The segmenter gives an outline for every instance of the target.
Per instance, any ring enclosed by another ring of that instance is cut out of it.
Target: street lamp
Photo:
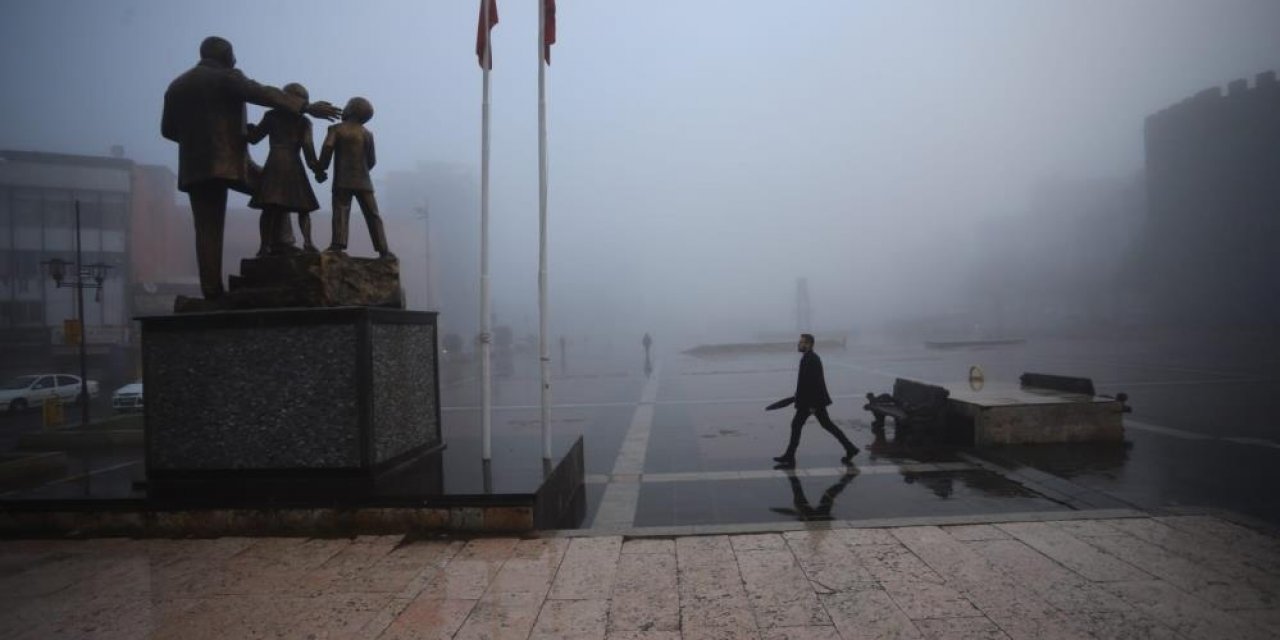
[[[90,408],[86,360],[86,350],[83,290],[87,288],[98,290],[94,300],[101,302],[101,291],[107,272],[112,266],[100,263],[85,265],[82,261],[80,200],[75,200],[75,222],[76,258],[72,274],[68,277],[68,267],[73,264],[58,258],[42,262],[58,288],[71,287],[76,288],[77,312],[77,319],[79,326],[78,344],[80,375],[79,401],[81,405],[81,425],[87,427],[89,423]]]

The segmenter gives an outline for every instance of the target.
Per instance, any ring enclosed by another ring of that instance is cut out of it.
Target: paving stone
[[[986,617],[973,617],[969,618],[952,618],[919,620],[916,623],[925,638],[941,640],[1009,640],[1009,636],[995,623]]]
[[[1104,552],[1063,530],[1043,522],[1027,523],[1005,523],[996,526],[1029,546],[1092,581],[1129,581],[1149,579],[1151,576],[1117,557]]]
[[[991,525],[983,524],[976,525],[955,525],[941,527],[947,534],[958,540],[965,541],[975,541],[986,540],[1007,539],[1011,536]]]
[[[758,550],[771,550],[776,551],[785,550],[787,546],[781,535],[774,533],[761,534],[743,535],[732,536],[730,540],[733,548],[735,552]]]
[[[559,538],[521,540],[513,550],[512,557],[507,560],[494,578],[486,593],[529,593],[545,598],[571,540]]]
[[[1071,615],[1074,626],[1100,640],[1162,640],[1177,637],[1172,629],[1156,621],[1151,617],[1134,609],[1130,608],[1122,611],[1100,611],[1078,612]]]
[[[680,596],[683,605],[686,598],[745,595],[739,570],[727,536],[707,536],[703,537],[686,537],[677,539],[677,564]]]
[[[815,592],[822,593],[873,588],[880,588],[874,577],[856,558],[844,540],[833,531],[799,531],[785,533],[783,537],[809,580]]]
[[[900,640],[917,639],[924,637],[914,623],[895,603],[885,591],[873,590],[862,590],[823,594],[819,596],[835,627],[844,638],[876,638]]]
[[[554,578],[548,598],[555,599],[608,599],[611,592],[623,539],[617,535],[605,537],[577,538],[571,540]]]
[[[274,637],[286,636],[293,627],[294,620],[305,611],[311,599],[294,597],[289,598],[267,595],[228,595],[203,598],[180,618],[157,628],[151,638],[159,640],[195,640],[233,638]]]
[[[809,627],[780,627],[760,631],[762,640],[840,640],[840,636],[833,626],[811,626]]]
[[[605,637],[608,640],[683,640],[680,631],[646,630],[620,630],[618,631],[609,631]]]
[[[1202,598],[1220,608],[1265,608],[1274,606],[1277,600],[1272,594],[1250,587],[1206,566],[1194,563],[1152,543],[1129,536],[1107,536],[1087,539],[1095,546],[1115,556],[1124,558],[1129,563],[1177,587]]]
[[[684,638],[711,638],[758,637],[757,629],[730,541],[727,536],[683,537],[677,539],[677,565],[680,601],[681,629]]]
[[[423,596],[416,599],[403,609],[381,635],[377,636],[379,640],[443,639],[452,638],[462,625],[476,604],[477,600],[438,599]]]
[[[530,636],[530,640],[600,640],[605,637],[609,602],[603,599],[581,600],[555,600],[547,599],[544,604]]]
[[[887,529],[863,528],[852,528],[840,530],[837,536],[850,545],[896,544],[896,541]]]
[[[1093,636],[1085,627],[1071,616],[1049,608],[1021,611],[1015,607],[1009,607],[1000,614],[989,616],[1006,635],[1014,640],[1092,640]]]
[[[1244,527],[1209,516],[1154,517],[1157,522],[1194,535],[1208,543],[1228,545],[1233,551],[1251,564],[1272,575],[1280,575],[1280,539],[1265,535]]]
[[[648,539],[643,538],[626,540],[623,544],[621,554],[668,554],[674,556],[675,552],[675,541],[671,539]]]
[[[446,599],[477,600],[482,596],[514,550],[518,540],[507,538],[492,539],[478,539],[470,541],[437,572],[421,590],[429,598]]]
[[[972,603],[993,620],[1009,635],[1018,638],[1054,637],[1067,638],[1084,638],[1088,636],[1070,631],[1061,623],[1059,612],[1031,591],[1020,585],[1014,579],[994,567],[965,544],[953,538],[937,527],[908,527],[893,530],[893,535],[917,556],[955,587]]]
[[[886,545],[863,545],[852,547],[855,556],[880,582],[893,601],[911,620],[951,617],[972,617],[982,615],[960,592],[945,583],[944,579],[901,544]]]
[[[301,638],[338,638],[357,637],[359,633],[391,600],[391,596],[384,594],[361,594],[347,593],[323,595],[310,599],[305,608],[299,615],[294,617],[289,630],[291,636]]]
[[[819,626],[831,624],[808,579],[789,549],[784,544],[781,550],[742,551],[737,553],[738,565],[753,613],[758,628],[813,626]],[[781,536],[773,536],[781,543]]]
[[[680,599],[678,586],[676,558],[674,554],[624,554],[619,559],[609,610],[609,631],[656,629],[674,631],[680,628]]]
[[[1116,520],[1060,520],[1047,523],[1078,537],[1101,536],[1124,535],[1124,532],[1108,524]]]
[[[1252,624],[1256,628],[1274,634],[1280,634],[1280,609],[1265,609],[1249,610],[1237,610],[1230,612],[1235,616]]]
[[[1135,608],[1172,629],[1176,633],[1187,638],[1206,639],[1259,640],[1272,637],[1271,633],[1259,629],[1244,619],[1216,609],[1205,601],[1184,592],[1170,584],[1159,580],[1117,582],[1109,584],[1105,587],[1119,596]]]
[[[543,594],[523,592],[508,592],[506,593],[486,593],[484,597],[477,602],[454,637],[458,640],[526,640],[539,614],[543,600]]]
[[[1008,539],[979,541],[968,544],[972,549],[1023,587],[1029,588],[1051,605],[1062,611],[1071,612],[1122,611],[1130,609],[1118,597],[1017,540]]]
[[[150,603],[147,599],[130,596],[100,595],[94,598],[64,601],[75,606],[62,607],[55,616],[42,616],[39,622],[21,632],[2,636],[7,638],[32,639],[57,638],[109,638],[146,637],[155,630]]]
[[[1280,599],[1276,595],[1280,588],[1280,576],[1270,574],[1252,564],[1232,548],[1229,543],[1204,538],[1176,529],[1151,519],[1116,520],[1112,527],[1121,532],[1155,545],[1192,562],[1254,592],[1253,597],[1262,601],[1252,606],[1247,598],[1235,604],[1223,604],[1223,608],[1268,608],[1276,606]]]

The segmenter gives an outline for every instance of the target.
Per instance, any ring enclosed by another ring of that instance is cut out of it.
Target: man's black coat
[[[821,358],[815,353],[808,351],[801,358],[795,395],[795,405],[798,410],[809,410],[829,406],[832,402],[826,386]]]

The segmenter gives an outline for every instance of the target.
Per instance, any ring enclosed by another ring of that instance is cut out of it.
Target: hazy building
[[[387,172],[385,191],[378,193],[385,210],[393,213],[387,217],[389,224],[392,216],[415,216],[427,246],[427,258],[418,274],[409,264],[402,264],[402,275],[407,282],[421,278],[422,288],[406,289],[412,307],[440,311],[441,334],[455,333],[462,337],[464,346],[478,333],[479,303],[479,192],[477,179],[471,166],[449,163],[420,163],[415,170]],[[393,238],[393,251],[399,251]]]
[[[1280,239],[1280,83],[1274,71],[1258,74],[1252,86],[1244,78],[1228,83],[1226,93],[1214,86],[1145,119],[1146,183],[1149,206],[1148,224],[1145,230],[1142,276],[1151,292],[1161,322],[1175,324],[1272,324],[1280,320],[1280,251],[1275,250]]]
[[[100,291],[85,291],[85,335],[88,344],[99,354],[111,346],[128,344],[131,311],[127,293],[132,271],[128,258],[134,162],[118,157],[97,157],[0,150],[0,349],[9,355],[59,353],[64,320],[76,318],[75,288],[58,288],[41,263],[55,258],[75,263],[75,203],[80,202],[82,257],[84,264],[100,263],[110,266]]]
[[[1140,173],[1127,178],[1052,181],[1044,183],[1032,192],[1027,214],[990,219],[973,226],[967,254],[956,254],[974,265],[970,275],[972,296],[961,312],[947,318],[953,325],[949,331],[967,337],[1023,336],[1041,333],[1094,333],[1141,320],[1147,305],[1129,276],[1145,212],[1143,179]]]

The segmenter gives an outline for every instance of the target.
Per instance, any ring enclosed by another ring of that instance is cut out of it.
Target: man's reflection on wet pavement
[[[832,520],[831,512],[836,498],[842,493],[859,472],[855,466],[848,466],[838,480],[824,491],[816,508],[810,504],[805,494],[801,483],[794,470],[785,471],[792,493],[793,501],[793,508],[770,507],[773,512],[794,517],[802,521],[815,521]]]

